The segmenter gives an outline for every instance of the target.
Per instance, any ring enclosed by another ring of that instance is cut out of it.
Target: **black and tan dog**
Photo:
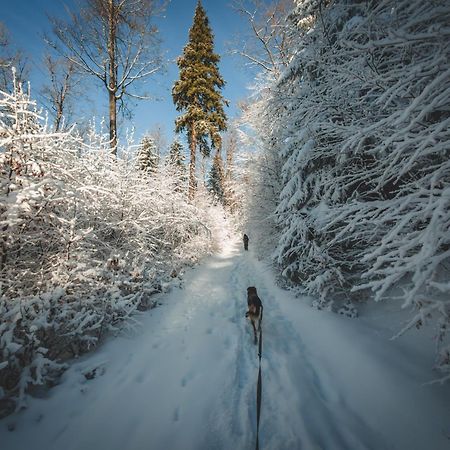
[[[245,315],[248,319],[249,318],[252,324],[254,333],[254,341],[257,345],[257,331],[256,322],[258,322],[258,332],[261,328],[261,324],[263,313],[263,306],[261,301],[257,294],[257,291],[255,287],[247,287],[247,296],[248,310]]]

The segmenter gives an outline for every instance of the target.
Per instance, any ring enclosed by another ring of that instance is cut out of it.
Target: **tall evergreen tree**
[[[176,132],[186,131],[190,149],[189,180],[189,198],[194,198],[196,183],[195,172],[197,147],[204,156],[209,156],[211,148],[220,148],[221,142],[220,132],[226,130],[226,117],[223,106],[227,104],[220,91],[225,83],[219,72],[218,65],[220,58],[214,51],[213,35],[204,8],[199,0],[195,12],[193,24],[189,32],[189,40],[183,51],[183,55],[178,58],[177,63],[180,70],[180,78],[175,83],[172,90],[173,101],[178,111],[183,113],[175,120]]]

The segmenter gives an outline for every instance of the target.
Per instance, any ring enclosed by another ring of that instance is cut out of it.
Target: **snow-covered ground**
[[[47,398],[34,398],[27,410],[0,421],[0,448],[4,450],[175,450],[251,449],[255,444],[256,413],[257,349],[253,343],[251,329],[244,316],[246,309],[246,287],[255,285],[264,304],[262,370],[263,393],[260,432],[260,448],[278,450],[382,449],[437,450],[450,448],[450,386],[425,384],[432,377],[428,353],[421,350],[421,345],[430,345],[427,338],[418,342],[417,336],[388,340],[395,331],[389,324],[388,315],[373,319],[348,319],[310,309],[308,301],[296,299],[275,286],[270,270],[241,248],[241,243],[230,240],[220,254],[209,258],[201,265],[185,274],[184,288],[160,296],[161,306],[142,315],[142,328],[133,336],[113,338],[95,352],[74,362],[58,386],[49,391]]]

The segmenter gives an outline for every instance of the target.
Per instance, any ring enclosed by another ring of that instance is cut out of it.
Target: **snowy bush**
[[[377,301],[390,296],[394,286],[402,286],[404,307],[413,307],[417,313],[407,328],[420,325],[432,316],[438,320],[440,346],[438,366],[449,372],[449,346],[445,342],[450,313],[448,273],[450,261],[450,27],[450,7],[447,1],[424,2],[417,0],[366,2],[341,1],[325,2],[311,0],[298,2],[290,17],[291,37],[296,44],[291,64],[268,92],[260,113],[264,123],[257,125],[263,134],[266,150],[282,157],[282,188],[275,214],[281,237],[275,251],[276,260],[283,268],[283,275],[293,283],[302,285],[307,292],[317,296],[319,307],[328,307],[332,298],[347,302],[350,292],[371,293]]]
[[[185,265],[191,264],[213,250],[215,243],[211,231],[219,214],[205,196],[204,202],[190,203],[179,188],[179,180],[163,168],[155,172],[142,171],[126,149],[122,150],[123,158],[117,159],[110,156],[107,139],[91,130],[81,139],[76,130],[65,133],[55,133],[47,127],[30,96],[17,84],[13,93],[0,92],[0,358],[0,415],[8,412],[13,397],[17,407],[23,406],[29,386],[51,383],[65,367],[64,361],[94,347],[106,332],[116,331],[123,325],[134,326],[133,312],[153,306],[151,295],[162,290],[172,278],[177,276]]]
[[[272,136],[276,136],[281,132],[277,127],[283,125],[279,122],[274,122],[271,115],[273,111],[271,107],[270,88],[270,82],[262,75],[258,78],[258,82],[254,87],[252,101],[245,110],[241,119],[240,146],[247,151],[241,153],[239,164],[239,177],[244,190],[241,194],[243,204],[242,209],[243,218],[241,228],[249,236],[252,248],[259,257],[270,257],[279,238],[279,229],[274,212],[276,207],[282,186],[281,173],[281,159],[274,148]],[[270,134],[266,128],[270,122]],[[272,81],[272,74],[267,77]]]

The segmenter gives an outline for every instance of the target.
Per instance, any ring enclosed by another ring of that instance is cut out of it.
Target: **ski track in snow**
[[[190,450],[252,449],[256,444],[256,387],[258,368],[257,346],[253,344],[252,328],[245,319],[247,286],[256,286],[264,305],[262,364],[262,404],[260,430],[260,448],[270,450],[345,450],[423,448],[420,442],[414,447],[415,437],[402,441],[400,434],[379,429],[367,410],[358,410],[358,401],[352,401],[339,381],[343,372],[329,367],[327,358],[320,358],[320,348],[311,344],[321,332],[320,314],[298,301],[292,301],[290,307],[299,310],[299,314],[317,320],[317,324],[304,329],[290,317],[283,300],[291,296],[275,287],[269,271],[249,253],[242,251],[238,242],[231,242],[226,249],[186,275],[185,288],[159,297],[163,305],[142,316],[142,329],[137,336],[112,339],[95,352],[76,361],[63,377],[61,384],[50,391],[47,398],[32,400],[28,410],[0,421],[0,441],[2,450]],[[83,373],[98,366],[96,379],[86,380]],[[8,425],[16,430],[7,431]]]

